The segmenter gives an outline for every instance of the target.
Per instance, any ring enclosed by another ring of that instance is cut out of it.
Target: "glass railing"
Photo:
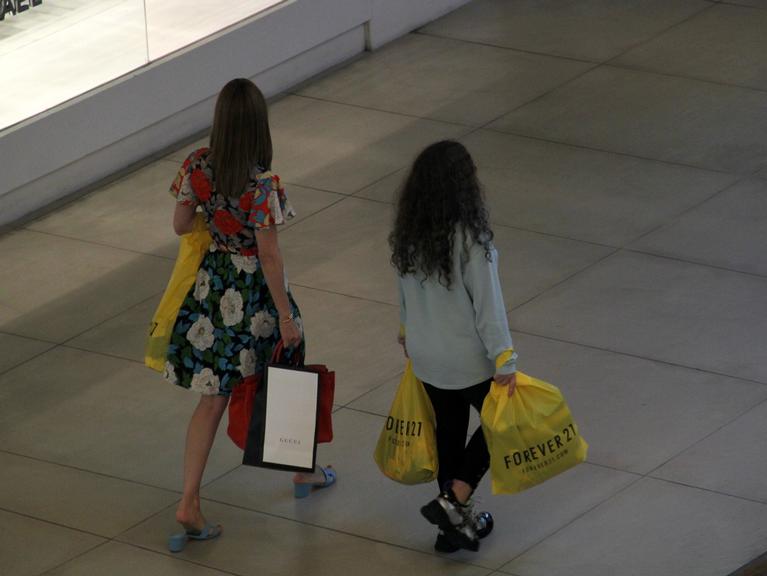
[[[278,0],[109,0],[0,0],[0,103],[0,131],[32,117],[213,34],[284,1]]]

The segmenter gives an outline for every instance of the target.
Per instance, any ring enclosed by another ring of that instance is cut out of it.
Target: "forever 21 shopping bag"
[[[438,463],[435,428],[435,417],[432,405],[421,382],[414,375],[411,362],[408,360],[405,371],[396,394],[387,419],[381,432],[374,455],[375,460],[382,472],[391,479],[406,484],[415,484],[433,481],[437,476]]]
[[[197,214],[192,232],[185,234],[181,237],[178,256],[173,270],[165,291],[152,320],[145,350],[145,365],[162,373],[165,368],[168,347],[178,313],[188,292],[194,284],[201,263],[212,241],[202,214]]]
[[[492,490],[494,494],[519,492],[543,482],[586,460],[588,445],[580,435],[567,405],[561,393],[555,386],[517,371],[517,386],[512,396],[508,397],[507,388],[493,383],[481,410],[481,421],[490,454],[492,483]]]

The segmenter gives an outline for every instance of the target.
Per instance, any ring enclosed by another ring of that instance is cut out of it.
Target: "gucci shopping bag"
[[[254,412],[255,402],[263,375],[263,371],[245,379],[242,383],[233,388],[228,407],[228,420],[227,433],[231,440],[240,448],[244,450],[247,444],[249,431]],[[318,374],[319,383],[319,406],[316,439],[317,443],[330,443],[333,438],[332,415],[335,385],[335,372],[320,364],[303,365],[303,359],[296,356],[293,365]],[[282,364],[281,359],[283,345],[281,340],[275,347],[270,364]]]
[[[255,396],[243,458],[243,464],[262,467],[302,472],[312,472],[315,466],[316,454],[316,443],[320,394],[319,373],[307,369],[291,365],[269,364],[266,368],[261,384]]]

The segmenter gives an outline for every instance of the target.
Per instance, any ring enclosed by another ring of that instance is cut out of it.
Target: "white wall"
[[[354,57],[368,47],[375,48],[463,4],[468,0],[294,0],[171,56],[134,72],[85,95],[0,133],[0,226],[10,223],[50,203],[88,186],[207,128],[211,120],[214,99],[221,86],[235,76],[254,78],[267,96],[276,94],[319,72]]]

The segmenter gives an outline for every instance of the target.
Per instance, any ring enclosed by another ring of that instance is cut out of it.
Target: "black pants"
[[[485,398],[489,392],[492,378],[484,382],[464,389],[450,390],[441,389],[424,382],[424,387],[432,403],[436,418],[436,432],[439,463],[438,479],[441,490],[446,488],[452,480],[461,480],[475,489],[489,467],[490,457],[481,426],[476,428],[467,445],[466,441],[471,405],[480,413]]]

